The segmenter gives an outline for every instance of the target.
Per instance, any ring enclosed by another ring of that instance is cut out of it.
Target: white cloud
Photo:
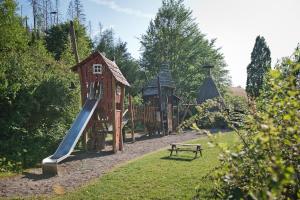
[[[115,11],[126,14],[149,19],[153,18],[154,15],[149,13],[145,13],[139,10],[137,10],[130,8],[122,7],[112,0],[91,0],[94,2],[98,4],[106,6],[110,8]]]

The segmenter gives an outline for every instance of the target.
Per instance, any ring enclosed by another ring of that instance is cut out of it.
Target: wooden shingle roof
[[[166,87],[174,89],[175,87],[175,83],[172,78],[171,72],[166,65],[163,65],[160,71],[156,77],[149,81],[147,85],[143,88],[143,96],[148,96],[157,95],[158,93],[158,79],[159,77],[159,82],[161,87]]]
[[[197,103],[200,104],[204,102],[209,99],[212,99],[217,97],[221,97],[221,96],[218,89],[216,85],[211,77],[207,77],[203,82],[204,83],[200,86],[197,99]]]
[[[126,79],[123,75],[119,68],[115,62],[110,60],[104,56],[104,55],[97,51],[96,51],[93,53],[85,59],[71,68],[72,71],[77,71],[77,68],[82,66],[86,63],[98,56],[100,56],[104,61],[108,68],[111,72],[115,79],[121,83],[127,86],[131,86],[130,85]]]

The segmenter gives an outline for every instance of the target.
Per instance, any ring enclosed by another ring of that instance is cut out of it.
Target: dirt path
[[[50,194],[54,192],[55,188],[59,187],[66,191],[82,185],[93,179],[98,178],[111,169],[116,165],[138,157],[150,152],[163,148],[174,142],[182,142],[200,137],[195,133],[189,132],[178,135],[171,135],[163,137],[141,139],[134,143],[126,143],[124,151],[120,153],[114,154],[109,153],[109,151],[105,151],[100,153],[82,153],[70,157],[64,162],[59,165],[60,174],[61,175],[49,178],[42,176],[42,169],[33,169],[21,175],[10,178],[0,179],[0,197],[18,197],[31,196],[43,194]]]

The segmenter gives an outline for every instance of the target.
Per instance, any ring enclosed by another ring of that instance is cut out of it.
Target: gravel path
[[[72,155],[59,165],[59,176],[51,177],[43,177],[41,169],[32,169],[28,172],[22,174],[11,178],[0,179],[0,197],[18,197],[31,196],[45,194],[57,193],[57,187],[61,190],[66,191],[73,189],[82,185],[93,179],[100,177],[110,170],[116,165],[138,157],[150,152],[166,147],[173,142],[182,142],[184,141],[199,138],[198,134],[191,132],[178,135],[172,135],[161,137],[142,139],[134,143],[125,143],[124,151],[116,154],[111,154],[106,148],[106,151],[98,153],[81,153],[76,155]]]

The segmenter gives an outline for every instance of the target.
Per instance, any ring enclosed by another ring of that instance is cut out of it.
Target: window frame
[[[93,74],[102,74],[103,72],[103,65],[101,64],[93,64]]]

